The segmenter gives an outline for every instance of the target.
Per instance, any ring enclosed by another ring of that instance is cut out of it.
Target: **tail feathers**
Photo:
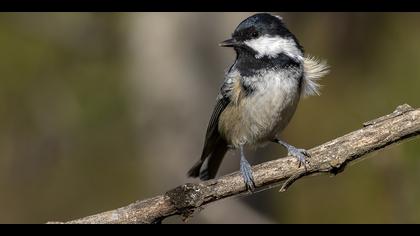
[[[214,150],[213,151],[207,159],[203,158],[196,163],[188,172],[188,176],[193,177],[198,177],[202,180],[207,180],[215,178],[216,175],[224,156],[228,150],[228,148],[227,143],[223,140],[219,140],[215,146]]]
[[[214,151],[212,152],[207,160],[204,164],[204,166],[201,171],[200,174],[200,179],[202,180],[206,180],[215,178],[216,175],[224,156],[228,150],[228,145],[224,142],[219,142]]]
[[[200,160],[189,170],[187,175],[194,178],[199,177],[200,173],[201,166],[203,165],[203,161],[201,160]]]

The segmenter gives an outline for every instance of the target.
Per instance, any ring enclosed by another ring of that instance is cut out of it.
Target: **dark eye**
[[[252,32],[251,36],[254,38],[258,37],[259,35],[259,33],[255,31],[256,32]]]

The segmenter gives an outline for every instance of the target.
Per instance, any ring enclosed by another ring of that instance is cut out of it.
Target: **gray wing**
[[[218,131],[218,123],[220,115],[224,110],[230,102],[230,93],[233,81],[230,79],[226,79],[221,87],[221,88],[217,98],[216,104],[209,122],[205,138],[205,141],[201,158],[202,162],[209,155],[210,155],[215,145],[221,137]]]
[[[222,160],[225,154],[228,149],[227,143],[221,136],[218,130],[218,126],[219,118],[221,114],[229,104],[231,101],[231,93],[232,85],[235,79],[227,77],[224,81],[220,89],[220,91],[217,97],[216,103],[207,128],[204,145],[201,157],[199,161],[187,172],[190,177],[196,177],[200,176],[200,179],[205,180],[209,179],[214,178]],[[204,164],[204,167],[201,166]]]

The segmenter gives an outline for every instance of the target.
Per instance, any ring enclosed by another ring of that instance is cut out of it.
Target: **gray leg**
[[[253,179],[251,166],[245,158],[244,153],[243,146],[240,146],[240,171],[243,177],[245,183],[248,190],[253,191],[255,188],[255,184]]]
[[[298,167],[300,167],[303,163],[303,165],[306,171],[307,168],[306,165],[308,162],[306,158],[311,156],[309,154],[305,149],[299,149],[289,144],[278,139],[275,139],[272,141],[282,145],[283,146],[288,150],[288,155],[290,155],[296,157],[299,163]]]

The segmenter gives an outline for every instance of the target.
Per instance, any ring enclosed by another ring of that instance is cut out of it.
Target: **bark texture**
[[[307,166],[307,171],[302,167],[298,168],[298,164],[294,157],[282,158],[253,166],[254,179],[257,188],[256,192],[275,187],[283,183],[280,191],[284,191],[297,180],[305,176],[321,173],[328,173],[337,174],[344,170],[347,164],[357,159],[361,159],[367,154],[404,140],[420,135],[420,109],[414,109],[406,104],[400,106],[392,113],[374,120],[364,123],[362,128],[308,150],[311,156],[310,162]],[[49,222],[54,223],[88,224],[93,223],[161,223],[163,219],[173,215],[179,215],[186,219],[209,203],[232,196],[244,194],[250,194],[247,190],[239,172],[233,173],[216,179],[193,184],[187,183],[170,190],[163,194],[152,198],[136,202],[124,207],[75,220],[67,222]]]

